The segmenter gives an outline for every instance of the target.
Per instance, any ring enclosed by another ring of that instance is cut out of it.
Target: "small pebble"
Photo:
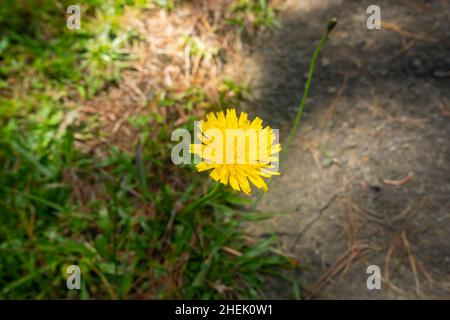
[[[437,78],[445,78],[450,76],[450,71],[435,70],[433,73],[433,76]]]
[[[421,60],[416,58],[417,59],[413,59],[412,62],[412,66],[419,68],[423,66],[422,62]]]

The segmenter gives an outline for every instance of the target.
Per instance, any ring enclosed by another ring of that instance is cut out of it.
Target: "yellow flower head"
[[[206,121],[201,120],[198,126],[199,131],[197,135],[199,142],[191,145],[190,152],[199,156],[201,162],[195,166],[199,172],[213,169],[209,175],[215,180],[225,185],[229,183],[233,189],[249,194],[251,190],[249,180],[258,188],[268,191],[267,185],[262,177],[268,177],[280,174],[273,170],[278,160],[277,154],[281,151],[281,144],[274,144],[276,136],[273,130],[268,125],[263,129],[262,120],[258,117],[249,122],[247,113],[242,112],[238,119],[235,109],[227,109],[225,115],[223,111],[216,113],[209,113],[206,117]]]

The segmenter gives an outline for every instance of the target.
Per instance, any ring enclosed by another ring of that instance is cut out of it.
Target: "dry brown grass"
[[[240,63],[243,56],[243,46],[240,36],[225,20],[230,0],[190,3],[177,6],[176,10],[170,12],[160,9],[144,11],[128,10],[124,17],[124,24],[139,31],[141,39],[129,45],[128,50],[134,59],[129,68],[122,72],[122,79],[117,86],[111,87],[100,95],[84,103],[84,107],[80,111],[84,120],[95,117],[98,124],[99,136],[83,143],[84,147],[95,152],[101,152],[103,144],[113,144],[128,151],[131,146],[130,141],[134,141],[137,133],[129,124],[128,119],[135,114],[160,114],[163,123],[169,127],[179,126],[186,122],[192,114],[197,118],[203,114],[204,109],[218,104],[223,81]],[[206,100],[193,105],[193,110],[188,110],[183,104],[183,93],[192,88],[200,89]],[[160,99],[170,98],[175,101],[174,105],[169,107],[160,104]]]

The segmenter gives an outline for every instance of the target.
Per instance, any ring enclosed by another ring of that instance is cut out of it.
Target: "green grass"
[[[132,30],[128,30],[120,28],[120,16],[127,1],[101,1],[89,0],[83,2],[81,16],[82,28],[76,31],[66,28],[65,8],[72,3],[68,1],[57,1],[41,0],[39,6],[27,1],[8,1],[0,6],[0,53],[2,60],[0,71],[0,79],[1,87],[5,89],[11,88],[17,90],[17,86],[24,91],[45,91],[60,98],[78,93],[82,98],[91,97],[108,83],[120,81],[120,70],[127,65],[128,55],[122,50],[125,43],[137,37],[136,33]],[[23,81],[12,84],[5,79],[14,77]]]
[[[170,174],[165,166],[170,148],[160,144],[158,151],[153,140],[142,141],[142,147],[134,154],[112,148],[106,159],[96,159],[74,149],[73,136],[77,128],[61,129],[59,115],[43,110],[38,120],[27,119],[26,125],[11,121],[2,129],[1,136],[0,219],[0,298],[122,298],[131,297],[184,298],[262,298],[261,286],[264,280],[263,276],[273,273],[277,267],[288,265],[288,258],[270,253],[276,239],[270,238],[255,244],[243,241],[242,222],[255,218],[255,214],[242,214],[236,208],[242,200],[233,193],[225,190],[191,215],[184,214],[182,209],[206,192],[207,181],[189,168],[175,169],[184,181],[193,180],[180,188],[174,187],[168,182]],[[84,286],[80,293],[66,290],[64,269],[71,264],[80,264]],[[224,245],[241,252],[243,256],[233,256],[223,250]],[[225,288],[223,293],[214,288]],[[148,175],[150,166],[154,174]]]
[[[236,0],[232,5],[227,19],[229,24],[232,25],[237,26],[240,32],[246,31],[250,29],[267,29],[279,26],[276,16],[276,9],[270,5],[270,1],[264,0]]]
[[[226,188],[218,195],[191,212],[184,210],[212,187],[206,175],[197,174],[192,166],[174,166],[170,161],[172,124],[164,122],[158,114],[136,115],[129,119],[130,125],[139,133],[130,152],[110,145],[101,157],[79,148],[82,137],[96,135],[87,123],[77,123],[74,116],[78,103],[94,96],[110,84],[120,81],[120,73],[130,58],[124,48],[129,41],[138,41],[140,35],[119,23],[125,6],[147,7],[148,1],[83,1],[83,31],[75,33],[66,29],[63,12],[69,1],[42,1],[40,6],[30,6],[28,1],[5,2],[0,9],[0,299],[33,299],[66,298],[78,299],[163,298],[207,299],[220,298],[263,298],[265,277],[275,275],[281,268],[290,267],[290,258],[277,252],[277,240],[272,237],[253,241],[243,232],[243,223],[268,216],[242,210],[245,200]],[[192,112],[194,107],[208,109],[212,104],[200,88],[193,88],[176,96],[162,93],[159,104],[174,108],[178,106]],[[219,90],[222,103],[237,103],[247,95],[248,89],[227,80]],[[66,267],[72,264],[80,265],[82,273],[82,289],[70,291],[66,287]],[[157,5],[176,11],[172,1],[156,1]],[[192,129],[193,115],[183,126]]]

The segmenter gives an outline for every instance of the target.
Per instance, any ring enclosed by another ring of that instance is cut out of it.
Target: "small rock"
[[[418,68],[422,67],[423,65],[421,60],[416,58],[417,59],[413,59],[412,62],[412,66]]]
[[[326,58],[323,58],[321,61],[322,66],[326,67],[330,64],[330,60]]]
[[[327,91],[327,93],[331,94],[335,94],[337,92],[337,88],[333,86],[334,87],[329,87]]]
[[[437,78],[445,78],[450,76],[450,71],[436,70],[434,71],[433,72],[433,76]]]
[[[380,76],[384,77],[388,75],[389,71],[386,69],[379,69],[378,72]]]

